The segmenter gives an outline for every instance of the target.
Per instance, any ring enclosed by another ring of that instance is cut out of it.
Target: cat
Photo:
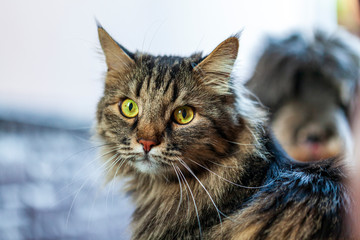
[[[341,239],[344,235],[344,214],[349,204],[348,191],[344,184],[346,172],[341,159],[332,159],[310,165],[295,163],[286,155],[265,125],[266,116],[257,103],[249,99],[247,91],[243,86],[236,84],[232,72],[239,48],[239,36],[233,36],[220,43],[207,57],[197,53],[189,57],[155,56],[139,52],[132,53],[112,39],[102,26],[98,25],[99,40],[104,53],[108,70],[106,74],[104,93],[97,106],[97,134],[104,143],[103,156],[109,170],[109,178],[121,177],[127,180],[126,190],[131,196],[136,207],[132,217],[132,239],[289,239]]]
[[[266,46],[252,76],[246,85],[270,111],[269,121],[275,135],[288,154],[296,160],[308,162],[321,160],[342,155],[348,153],[353,149],[350,125],[351,114],[355,100],[360,77],[360,42],[344,30],[340,29],[331,35],[321,31],[316,31],[311,37],[301,33],[295,33],[283,39],[271,38],[264,45]]]

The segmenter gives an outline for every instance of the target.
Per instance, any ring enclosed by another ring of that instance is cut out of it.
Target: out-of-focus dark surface
[[[34,118],[30,115],[10,114],[0,111],[0,240],[35,239],[129,239],[130,231],[128,226],[132,209],[128,198],[120,192],[121,183],[112,182],[104,186],[104,178],[102,174],[106,170],[102,166],[95,146],[101,143],[91,143],[89,128],[71,129],[71,122],[38,116]]]

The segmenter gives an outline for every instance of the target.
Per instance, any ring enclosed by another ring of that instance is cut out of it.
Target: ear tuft
[[[237,57],[239,46],[239,41],[237,37],[230,37],[221,43],[203,60],[193,69],[194,73],[198,78],[201,84],[212,87],[215,90],[220,93],[229,93],[229,81],[232,70]]]
[[[117,43],[105,30],[98,21],[97,23],[99,40],[104,53],[106,59],[106,63],[108,67],[108,70],[114,70],[120,72],[121,72],[125,71],[129,69],[135,64],[134,60],[126,53],[130,53],[129,52]]]
[[[100,28],[104,29],[103,28],[101,24],[98,20],[99,19],[95,18],[95,21],[98,29]]]

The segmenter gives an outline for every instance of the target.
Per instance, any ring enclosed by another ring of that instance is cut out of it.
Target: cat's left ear
[[[107,67],[108,65],[108,70],[114,70],[119,72],[123,72],[126,70],[130,69],[135,63],[132,57],[131,56],[132,54],[115,41],[105,30],[99,23],[98,25],[98,34],[101,46],[105,55],[106,61]]]
[[[193,71],[202,85],[209,86],[217,92],[221,94],[225,94],[229,93],[229,85],[230,75],[237,57],[239,46],[239,41],[238,37],[230,37],[221,43],[204,59],[196,66],[194,67]]]

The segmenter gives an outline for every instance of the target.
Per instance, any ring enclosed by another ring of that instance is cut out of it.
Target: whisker
[[[184,181],[188,188],[191,195],[193,201],[196,214],[199,227],[199,231],[200,239],[202,239],[202,233],[200,219],[196,203],[194,196],[188,183],[188,182],[185,177],[180,168],[176,166],[176,167],[183,178]]]
[[[110,189],[114,189],[115,180],[116,176],[117,176],[118,172],[121,168],[123,165],[123,164],[127,162],[127,159],[125,158],[121,159],[119,154],[119,157],[114,161],[115,166],[117,163],[118,165],[114,174],[114,175],[112,179],[112,183],[110,185],[109,190],[110,192]],[[112,202],[113,200],[114,194],[114,190],[113,191],[112,198]]]
[[[253,137],[253,138],[255,141],[256,142],[255,145],[260,145],[259,140],[258,142],[259,137],[255,135],[254,131],[251,129],[249,129],[251,128],[247,125],[244,126],[246,127]]]
[[[84,166],[79,169],[73,176],[70,181],[70,182],[63,186],[59,189],[56,191],[60,192],[69,187],[76,182],[75,179],[79,174],[81,171],[81,173],[85,172],[81,170],[83,170],[90,166],[90,165],[95,163],[99,158],[108,154],[114,151],[115,150],[113,150],[95,158],[90,161]],[[59,202],[61,202],[71,196],[69,195],[68,197],[64,197],[64,198],[59,200]],[[87,181],[88,181],[91,176],[89,176],[84,180]]]
[[[95,204],[99,196],[99,190],[97,190],[94,198],[92,201],[91,207],[89,211],[88,210],[88,214],[87,219],[88,219],[87,224],[87,230],[91,229],[90,228],[90,222],[93,221],[94,216],[93,216]]]
[[[227,182],[236,186],[248,189],[260,189],[268,186],[273,183],[276,179],[273,180],[267,184],[262,186],[258,186],[254,187],[241,185],[227,179],[219,175],[208,168],[188,158],[186,159],[188,160],[203,168],[211,173],[212,173],[223,180]]]
[[[220,211],[215,203],[215,202],[208,191],[203,184],[198,178],[195,174],[185,162],[179,158],[178,161],[179,159],[180,164],[182,164],[192,175],[197,180],[209,197],[217,212],[221,226],[222,228],[222,220],[220,214],[225,215],[225,214]]]
[[[111,145],[109,144],[100,144],[102,145],[93,146],[86,148],[72,154],[61,161],[59,162],[61,163],[57,164],[58,165],[54,167],[53,172],[54,172],[58,171],[61,166],[63,166],[63,163],[74,157],[79,154],[83,153],[87,151],[91,151],[95,149],[103,147],[107,145]]]
[[[109,171],[105,174],[108,175],[110,172],[119,162],[123,163],[126,160],[122,159],[121,160],[121,155],[119,154],[113,162],[108,170]],[[106,198],[106,206],[107,208],[108,201],[108,197],[110,193],[111,188],[113,188],[114,182],[114,180],[116,176],[119,169],[119,167],[118,165],[117,167],[113,177],[113,180],[108,189],[108,190]],[[121,167],[122,164],[120,166]],[[113,194],[112,196],[114,196]],[[112,199],[113,201],[113,198]]]
[[[83,184],[82,184],[77,192],[76,192],[69,209],[68,214],[66,220],[66,226],[68,226],[69,221],[72,209],[78,196],[78,195],[81,191],[85,185],[91,178],[89,175],[85,180]],[[101,168],[110,161],[111,161],[118,155],[116,154],[113,156],[104,163],[102,165],[100,168]],[[96,181],[98,178],[97,176],[97,178]]]
[[[85,165],[83,166],[78,170],[75,173],[71,179],[70,183],[64,186],[63,188],[68,187],[69,187],[74,180],[79,174],[80,173],[82,173],[84,169],[88,168],[90,165],[94,163],[99,159],[109,154],[110,154],[116,150],[116,147],[112,147],[114,148],[110,148],[108,149],[113,149],[101,155],[96,157],[90,161]]]
[[[179,181],[180,195],[179,203],[175,214],[177,214],[180,208],[182,201],[182,183],[181,183],[179,175],[173,163],[171,163],[174,170],[176,174],[178,181]]]
[[[190,207],[190,203],[189,192],[186,186],[183,178],[181,174],[180,176],[179,170],[180,170],[178,166],[176,164],[175,168],[176,166],[177,171],[179,174],[180,179],[183,185],[186,192],[187,202],[187,207],[188,205],[187,211],[187,215],[189,215],[190,210],[189,205]]]
[[[160,24],[153,35],[150,41],[148,48],[148,53],[150,49],[153,41],[159,31],[162,26],[166,21],[166,19],[164,19]]]

